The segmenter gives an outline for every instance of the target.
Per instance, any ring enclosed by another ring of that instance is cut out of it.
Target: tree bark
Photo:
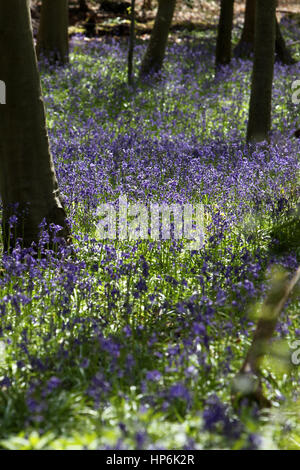
[[[254,50],[254,42],[255,20],[255,10],[256,0],[247,0],[246,3],[245,16],[243,29],[240,41],[237,45],[234,50],[234,56],[242,58],[249,58]],[[296,63],[296,59],[293,59],[292,55],[286,44],[279,24],[276,17],[276,40],[275,44],[276,60],[284,64],[289,65]]]
[[[234,55],[237,57],[249,57],[253,53],[254,47],[254,42],[255,20],[255,10],[256,0],[246,0],[246,4],[243,28],[241,38],[238,44],[234,50]]]
[[[41,16],[37,40],[37,55],[39,58],[42,56],[46,57],[50,63],[55,63],[64,64],[68,62],[69,49],[68,38],[68,0],[42,0]]]
[[[257,0],[256,7],[254,63],[253,68],[251,92],[248,127],[247,132],[247,141],[255,143],[263,141],[267,139],[271,128],[271,116],[272,88],[274,69],[275,41],[275,22],[276,0]]]
[[[38,242],[41,222],[45,219],[48,224],[53,223],[62,227],[58,235],[66,239],[69,233],[66,219],[66,215],[61,202],[53,161],[50,153],[40,81],[35,51],[30,17],[29,0],[0,0],[0,63],[1,77],[6,85],[6,104],[1,108],[0,119],[0,190],[3,207],[2,222],[4,250],[7,250],[15,244],[17,238],[22,238],[24,246],[30,246],[32,242]],[[18,220],[11,229],[11,221],[10,217],[16,214],[17,210]]]
[[[290,51],[286,45],[284,38],[281,32],[280,26],[276,18],[276,40],[275,44],[276,58],[278,61],[284,64],[289,65],[295,64],[297,62],[292,56]]]
[[[176,4],[176,0],[159,0],[159,4],[154,26],[146,53],[141,64],[140,77],[142,78],[152,73],[158,72],[161,70],[165,54],[168,38],[169,31],[171,24]]]
[[[223,65],[229,64],[231,60],[231,56],[232,46],[231,42],[232,34],[233,17],[234,9],[234,0],[221,0],[221,7],[218,28],[217,40],[216,51],[216,68]]]
[[[79,10],[82,12],[86,12],[88,11],[88,7],[86,1],[87,0],[79,0]]]

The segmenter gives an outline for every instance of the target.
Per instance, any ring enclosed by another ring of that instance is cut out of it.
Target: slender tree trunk
[[[165,54],[169,32],[176,4],[176,0],[159,0],[159,4],[154,26],[146,53],[141,64],[140,76],[144,77],[152,73],[159,72],[162,66]]]
[[[79,0],[79,8],[81,12],[86,12],[88,11],[88,7],[86,1],[87,0]]]
[[[129,39],[128,60],[128,84],[131,85],[133,84],[133,58],[134,50],[135,30],[135,0],[131,0],[131,15],[130,34]]]
[[[255,19],[255,10],[256,0],[246,0],[246,7],[245,14],[244,25],[240,41],[237,45],[234,50],[234,54],[236,57],[247,58],[253,53],[254,49],[254,41]],[[290,51],[287,47],[283,36],[281,30],[280,26],[276,18],[276,41],[275,43],[276,59],[284,64],[288,65],[296,63],[296,60],[292,56]]]
[[[90,11],[92,12],[87,13],[84,24],[85,32],[87,37],[95,37],[97,34],[97,13],[94,11]]]
[[[255,45],[251,92],[248,127],[247,134],[247,140],[251,142],[260,142],[267,139],[271,128],[271,116],[272,88],[274,68],[275,42],[275,22],[276,0],[257,0],[256,7]]]
[[[287,65],[291,65],[296,63],[296,61],[292,56],[290,51],[286,45],[284,38],[281,32],[280,26],[276,18],[276,40],[275,47],[276,55],[276,59],[280,62]]]
[[[24,246],[30,246],[32,242],[37,242],[39,235],[39,226],[44,219],[48,224],[53,223],[61,226],[60,235],[67,238],[68,234],[65,211],[62,206],[52,157],[50,153],[40,81],[33,39],[29,5],[31,0],[0,0],[0,63],[1,77],[6,85],[6,104],[1,107],[0,120],[0,190],[3,207],[2,221],[4,249],[6,250],[15,244],[16,238],[22,238]],[[15,215],[17,210],[18,222],[10,229],[11,216]]]
[[[231,59],[232,43],[231,45],[232,32],[233,20],[234,4],[234,0],[221,0],[221,8],[218,27],[217,43],[216,48],[216,68],[223,65],[229,64]]]
[[[57,63],[64,64],[68,62],[69,47],[68,42],[68,0],[42,0],[41,17],[37,40],[37,54],[39,58],[42,55],[46,57],[52,63]]]
[[[246,4],[244,20],[244,24],[240,41],[234,50],[234,55],[237,57],[249,57],[252,52],[253,52],[254,48],[254,42],[255,20],[255,10],[256,0],[246,0]]]

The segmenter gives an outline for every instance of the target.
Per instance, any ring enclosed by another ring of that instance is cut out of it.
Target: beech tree
[[[88,8],[86,0],[79,0],[79,8],[81,12],[87,12],[88,10]]]
[[[163,62],[168,39],[169,31],[174,13],[176,2],[176,0],[159,0],[157,13],[155,22],[147,49],[141,65],[140,76],[142,78],[152,73],[159,72],[161,69]]]
[[[217,40],[216,51],[216,68],[223,65],[229,64],[231,59],[232,43],[231,45],[232,32],[234,5],[234,0],[221,0],[221,7],[218,28]]]
[[[276,18],[276,37],[275,46],[276,58],[281,62],[284,64],[289,65],[295,64],[297,61],[293,58],[291,53],[287,46],[284,38],[282,34],[280,26]]]
[[[234,50],[234,55],[237,57],[247,57],[253,52],[254,48],[254,42],[255,20],[255,10],[256,0],[246,0],[244,20],[243,28],[240,40],[235,49]]]
[[[24,246],[30,246],[32,242],[37,242],[39,237],[40,225],[44,219],[49,224],[53,223],[62,227],[58,234],[64,238],[68,237],[68,228],[59,190],[52,157],[50,152],[45,118],[45,114],[37,62],[34,45],[30,15],[30,0],[0,0],[0,64],[1,78],[6,85],[6,104],[1,106],[0,121],[0,191],[3,208],[2,219],[3,241],[5,251],[15,244],[17,238],[22,238]],[[18,218],[11,229],[12,218],[15,214]]]
[[[244,22],[241,38],[234,51],[234,55],[237,57],[249,57],[254,50],[254,42],[255,20],[255,10],[256,0],[246,0],[246,4]],[[276,33],[275,50],[277,59],[284,64],[288,65],[293,64],[296,62],[293,58],[290,51],[286,45],[284,38],[282,34],[280,26],[275,15],[276,21]]]
[[[254,60],[252,78],[251,93],[247,134],[247,140],[251,142],[260,142],[266,140],[270,131],[271,125],[271,116],[272,88],[274,69],[275,41],[275,35],[276,29],[275,22],[276,0],[256,0],[255,29],[255,37]]]
[[[37,53],[38,57],[42,56],[46,57],[52,63],[57,63],[64,64],[68,62],[69,49],[68,38],[68,0],[42,0],[41,16],[37,40]]]

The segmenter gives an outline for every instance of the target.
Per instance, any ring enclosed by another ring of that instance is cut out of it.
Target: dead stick
[[[296,40],[298,41],[293,41],[288,43],[288,46],[292,46],[297,44],[300,43],[300,40]]]
[[[269,406],[268,400],[263,396],[261,388],[260,375],[260,363],[266,351],[267,344],[274,332],[281,312],[299,280],[300,280],[300,268],[299,266],[292,279],[288,280],[286,275],[278,278],[274,281],[270,292],[262,306],[261,313],[261,317],[258,322],[250,348],[241,369],[234,380],[233,388],[233,392],[237,391],[251,399],[257,402],[262,406]],[[243,394],[240,385],[245,385],[244,377],[248,377],[250,383],[254,384],[254,388],[246,387],[247,393]],[[254,378],[258,378],[255,382]]]

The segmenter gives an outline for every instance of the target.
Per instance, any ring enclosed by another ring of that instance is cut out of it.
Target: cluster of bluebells
[[[298,197],[299,144],[290,137],[297,124],[289,93],[290,79],[282,66],[276,65],[274,88],[274,130],[271,144],[250,148],[244,144],[251,63],[236,61],[213,81],[213,58],[211,45],[201,43],[175,44],[168,49],[165,71],[158,81],[129,88],[124,85],[126,50],[117,41],[82,43],[75,37],[70,66],[42,69],[50,139],[59,181],[72,227],[74,247],[58,246],[56,254],[47,249],[47,234],[42,237],[38,258],[32,249],[23,250],[19,247],[3,257],[0,281],[0,337],[9,358],[6,368],[1,365],[0,388],[8,391],[16,404],[23,403],[22,413],[15,422],[12,418],[11,429],[33,426],[43,432],[54,426],[57,407],[66,394],[78,393],[93,409],[102,411],[109,407],[113,396],[130,403],[130,391],[135,388],[141,407],[151,407],[172,418],[189,413],[198,413],[202,421],[200,432],[224,434],[231,442],[240,438],[245,430],[240,420],[230,415],[230,407],[219,400],[239,360],[238,341],[243,337],[247,343],[254,326],[247,308],[267,289],[263,282],[267,265],[279,261],[289,270],[297,265],[296,253],[277,259],[268,250],[267,229],[273,220],[284,216],[294,205]],[[145,205],[158,201],[166,204],[202,202],[204,206],[206,237],[204,247],[194,251],[186,251],[184,241],[172,240],[157,242],[146,240],[115,242],[97,239],[94,231],[98,203],[116,201],[120,194]],[[281,335],[300,327],[291,321],[287,312],[277,329]],[[136,433],[136,446],[154,445],[144,428]],[[248,449],[259,446],[258,437],[250,433],[245,444]],[[299,77],[300,66],[290,67],[290,76]],[[142,56],[145,46],[136,46],[137,61]],[[186,447],[197,445],[187,436]],[[125,446],[121,439],[114,446]],[[122,434],[126,435],[125,425],[121,425]]]

